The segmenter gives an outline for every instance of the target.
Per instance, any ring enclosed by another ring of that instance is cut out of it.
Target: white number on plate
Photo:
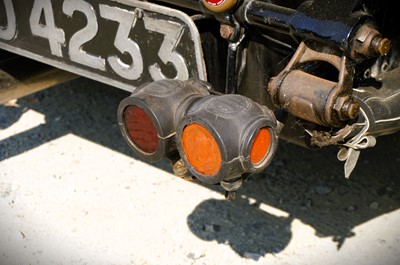
[[[159,57],[165,65],[170,61],[174,66],[177,72],[176,79],[181,79],[183,80],[189,78],[188,70],[183,57],[174,50],[176,46],[179,42],[183,32],[183,26],[178,24],[166,23],[160,23],[160,21],[149,17],[144,17],[145,24],[145,28],[151,31],[157,32],[162,34],[165,36],[162,44],[158,53]],[[154,64],[149,67],[150,74],[154,80],[165,79],[166,77],[162,72],[158,64]]]
[[[115,8],[105,5],[100,5],[100,14],[102,17],[119,23],[119,25],[114,42],[114,46],[122,53],[128,53],[132,59],[132,63],[129,65],[125,63],[117,56],[109,56],[107,59],[112,69],[120,76],[129,80],[135,80],[140,78],[143,72],[143,60],[140,49],[137,43],[130,39],[129,36],[131,29],[135,26],[137,18],[134,12],[130,12],[119,8]]]
[[[64,44],[65,40],[64,31],[61,29],[56,27],[54,20],[54,16],[52,6],[50,0],[36,0],[34,3],[31,14],[29,19],[32,35],[42,37],[48,39],[50,46],[50,50],[53,55],[60,57],[62,57],[61,44]],[[41,24],[40,21],[41,15],[43,12],[45,24]]]
[[[131,31],[135,26],[138,19],[134,12],[116,7],[100,4],[99,6],[100,16],[105,19],[118,22],[118,27],[114,41],[114,45],[121,54],[128,54],[131,58],[132,63],[126,64],[118,55],[112,55],[107,58],[108,63],[115,73],[124,78],[130,80],[137,80],[143,75],[143,59],[139,45],[129,37]],[[71,60],[86,66],[106,72],[106,60],[98,55],[91,54],[84,50],[83,46],[95,38],[98,32],[98,23],[95,10],[92,5],[83,0],[64,0],[62,7],[63,13],[72,18],[75,12],[80,12],[86,17],[87,23],[84,27],[73,34],[68,44],[68,54]],[[176,71],[175,79],[185,79],[189,78],[188,70],[182,55],[175,51],[184,31],[184,27],[180,24],[167,21],[158,20],[147,16],[143,16],[144,25],[147,30],[159,33],[164,35],[164,39],[158,52],[158,56],[164,64],[172,64]],[[62,50],[62,46],[65,45],[65,35],[63,29],[57,27],[55,22],[53,8],[51,0],[35,0],[31,12],[29,19],[29,23],[32,35],[43,38],[48,40],[51,54],[59,57],[63,57]],[[8,41],[13,39],[17,33],[16,18],[12,0],[2,0],[4,4],[7,20],[7,26],[0,26],[0,38]],[[154,80],[164,79],[167,78],[160,68],[159,64],[156,63],[148,67],[149,73]]]
[[[6,10],[7,25],[4,27],[0,26],[0,38],[8,41],[13,39],[16,33],[16,19],[13,4],[11,0],[4,0],[5,12]]]
[[[86,2],[82,0],[65,0],[63,4],[63,12],[67,15],[72,17],[75,11],[81,12],[86,16],[87,20],[87,25],[83,28],[75,33],[71,38],[69,44],[69,53],[71,60],[93,68],[105,71],[105,61],[103,58],[90,54],[83,50],[82,46],[91,40],[97,35],[98,29],[97,19],[96,14],[92,6]]]

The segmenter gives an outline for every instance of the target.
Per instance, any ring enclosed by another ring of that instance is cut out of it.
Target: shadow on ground
[[[347,238],[357,236],[352,230],[357,226],[384,214],[400,208],[400,177],[398,173],[400,158],[398,149],[400,134],[378,139],[379,144],[373,149],[363,151],[358,165],[350,179],[343,178],[343,164],[336,160],[335,149],[315,151],[308,150],[287,144],[281,143],[274,161],[266,171],[249,179],[238,192],[236,201],[232,203],[218,200],[208,200],[200,204],[188,217],[188,225],[197,236],[205,240],[227,243],[242,256],[249,256],[255,259],[268,253],[276,253],[282,251],[290,241],[291,235],[291,223],[294,218],[314,228],[317,236],[323,238],[328,237],[332,239],[340,250]],[[285,212],[285,216],[271,214],[261,209],[262,203]],[[207,233],[211,225],[220,228],[212,233]],[[220,218],[222,212],[224,218]]]
[[[210,199],[199,204],[188,217],[187,222],[192,232],[202,239],[230,245],[236,252],[247,258],[256,259],[268,253],[278,253],[287,246],[291,238],[291,221],[296,218],[313,227],[319,237],[330,237],[336,242],[339,249],[348,237],[355,236],[353,228],[376,217],[400,208],[400,174],[398,174],[400,158],[400,133],[379,138],[376,147],[362,152],[358,165],[349,180],[343,178],[343,164],[336,160],[336,149],[310,150],[281,142],[276,157],[270,167],[262,173],[251,177],[238,192],[237,198],[234,202]],[[32,109],[45,115],[46,123],[6,139],[0,141],[0,161],[13,157],[64,135],[71,133],[130,156],[134,156],[123,140],[116,122],[116,110],[120,101],[130,93],[83,78],[80,78],[36,94],[19,99],[18,106],[0,106],[0,129],[4,129],[16,122],[25,110]],[[260,209],[261,204],[272,206],[287,213],[286,217],[280,217]],[[171,172],[167,161],[151,164]],[[192,182],[200,185],[223,193],[219,186]]]

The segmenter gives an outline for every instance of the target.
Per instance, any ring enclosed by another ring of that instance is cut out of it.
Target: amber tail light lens
[[[210,132],[205,128],[198,124],[194,123],[185,127],[183,131],[182,138],[182,146],[186,155],[188,162],[192,165],[194,169],[202,174],[210,176],[216,174],[221,166],[222,159],[219,147],[216,141]]]
[[[269,129],[267,128],[261,128],[255,137],[251,147],[250,154],[250,160],[253,165],[256,165],[262,163],[263,159],[267,156],[271,143],[271,133]]]

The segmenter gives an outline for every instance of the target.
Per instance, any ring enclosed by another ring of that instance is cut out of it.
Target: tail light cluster
[[[132,95],[121,102],[118,111],[118,121],[123,135],[127,142],[138,156],[145,160],[154,161],[160,160],[169,154],[178,151],[188,170],[198,179],[207,183],[213,184],[239,177],[243,174],[258,172],[266,168],[275,153],[277,146],[277,124],[274,114],[267,108],[258,104],[243,96],[237,95],[224,95],[218,96],[210,94],[206,83],[187,81],[165,80],[149,83],[135,90]]]
[[[208,183],[215,183],[237,177],[246,172],[256,172],[265,168],[270,161],[277,144],[277,137],[275,132],[276,124],[274,117],[270,110],[262,107],[244,96],[236,95],[224,95],[220,96],[208,96],[198,99],[191,107],[179,123],[177,129],[177,147],[182,158],[192,173],[199,179]]]

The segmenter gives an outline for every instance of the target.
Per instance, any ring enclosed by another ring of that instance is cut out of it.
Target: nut
[[[342,108],[341,111],[342,112],[344,116],[348,117],[349,119],[353,119],[357,117],[359,113],[360,107],[359,103],[351,100],[349,100],[344,103]]]
[[[374,28],[367,25],[363,25],[357,32],[352,47],[353,53],[352,51],[352,56],[356,58],[358,57],[357,54],[365,56],[369,58],[376,56],[381,56],[385,55],[390,51],[391,47],[391,43],[389,39],[382,37],[379,31]]]

